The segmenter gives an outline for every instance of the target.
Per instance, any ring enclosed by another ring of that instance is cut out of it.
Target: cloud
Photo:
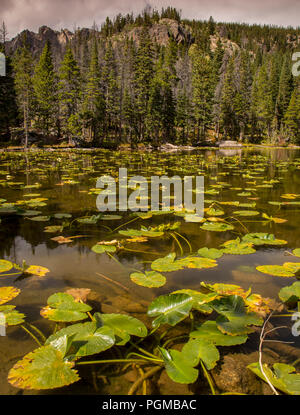
[[[229,21],[267,24],[299,26],[298,17],[300,13],[300,4],[299,0],[225,0],[169,0],[37,0],[0,0],[0,15],[7,25],[10,37],[25,29],[37,31],[40,26],[47,25],[55,29],[67,28],[71,30],[76,26],[83,27],[92,27],[94,20],[99,27],[104,21],[106,16],[113,17],[118,13],[124,14],[130,12],[138,13],[148,4],[159,9],[170,5],[182,10],[182,16],[188,18],[207,19],[212,15],[216,21]]]

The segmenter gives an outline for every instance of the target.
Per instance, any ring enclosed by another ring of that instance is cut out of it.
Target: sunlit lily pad
[[[101,254],[107,252],[115,252],[117,248],[113,245],[97,244],[92,247],[92,251],[98,254]]]
[[[217,362],[221,358],[217,348],[215,346],[210,340],[200,339],[192,339],[187,342],[183,347],[182,352],[188,362],[190,362],[192,367],[196,367],[199,363],[201,359],[209,371],[214,368]]]
[[[160,287],[166,284],[166,278],[161,274],[155,271],[145,271],[145,273],[139,272],[132,273],[129,278],[135,283],[142,286],[151,288],[156,287]]]
[[[163,295],[156,298],[150,305],[147,312],[148,316],[153,317],[157,317],[152,321],[152,326],[156,327],[162,324],[168,324],[174,326],[179,322],[184,319],[188,316],[193,304],[193,298],[186,294],[171,294],[167,295]]]
[[[112,347],[115,342],[114,333],[112,329],[106,326],[99,327],[96,322],[88,322],[86,323],[82,323],[74,324],[60,330],[48,338],[45,344],[51,344],[54,348],[58,344],[61,337],[65,336],[72,337],[71,344],[68,354],[70,354],[79,357],[91,355],[104,351]]]
[[[200,255],[202,257],[212,259],[217,259],[222,257],[223,255],[223,250],[220,249],[203,247],[198,250],[198,255]]]
[[[185,354],[179,351],[175,350],[167,350],[163,348],[159,347],[160,352],[162,356],[165,366],[166,371],[169,377],[175,382],[184,384],[188,384],[193,383],[197,380],[198,376],[198,370],[193,368],[190,360],[188,360]]]
[[[260,214],[261,213],[257,211],[245,210],[242,210],[238,211],[234,211],[233,213],[234,215],[243,216],[256,216]]]
[[[300,300],[300,281],[295,281],[291,286],[283,287],[279,292],[279,297],[283,302],[291,304],[295,304],[296,302]]]
[[[292,252],[295,256],[300,257],[300,248],[296,248],[298,249],[294,249]]]
[[[72,295],[65,293],[57,293],[50,296],[47,301],[48,306],[44,307],[41,311],[41,315],[46,318],[53,321],[61,322],[65,322],[78,321],[83,320],[87,318],[86,312],[90,311],[91,307],[86,304],[76,302]]]
[[[101,321],[103,325],[108,327],[113,330],[117,345],[125,345],[130,339],[130,335],[141,337],[145,337],[147,334],[147,329],[145,325],[139,320],[131,316],[123,314],[105,314],[95,313],[94,317],[95,316]]]
[[[239,237],[238,239],[227,241],[221,246],[224,246],[223,251],[225,254],[242,255],[255,253],[257,251],[253,248],[253,244],[249,242],[241,242]]]
[[[278,239],[277,240],[273,234],[263,233],[259,233],[261,232],[257,233],[249,233],[243,236],[242,241],[244,242],[248,242],[252,243],[257,246],[264,245],[283,245],[287,244],[287,241]]]
[[[34,265],[30,265],[29,267],[25,269],[25,273],[31,274],[39,277],[43,277],[50,271],[48,268],[40,266]]]
[[[6,272],[9,271],[13,268],[13,263],[7,260],[2,260],[4,259],[0,260],[0,273]]]
[[[225,334],[220,331],[215,321],[207,321],[202,324],[198,326],[197,325],[195,330],[190,333],[190,337],[197,339],[202,339],[210,342],[217,346],[231,346],[245,343],[249,337],[246,335],[231,335]]]
[[[9,326],[14,326],[23,323],[25,315],[15,310],[15,306],[9,305],[1,305],[0,308],[0,313],[4,314],[5,318],[5,323]]]
[[[204,230],[211,231],[223,232],[227,231],[235,229],[234,228],[234,226],[226,223],[218,222],[205,222],[200,228]]]
[[[263,266],[257,266],[256,269],[260,272],[271,275],[275,276],[284,277],[293,277],[294,275],[295,274],[286,267],[278,265],[265,265]]]
[[[287,394],[292,395],[300,395],[300,373],[295,373],[296,371],[293,366],[281,363],[275,363],[273,366],[273,370],[269,368],[267,364],[263,364],[263,370],[265,374],[274,387]],[[266,382],[266,379],[264,375],[261,370],[259,362],[248,365],[247,367],[259,377]]]
[[[8,374],[8,379],[9,383],[18,388],[25,389],[33,389],[40,390],[57,388],[71,384],[79,380],[79,377],[77,371],[73,369],[74,363],[72,362],[64,361],[62,353],[50,345],[43,346],[28,354],[21,360],[15,364]]]
[[[4,304],[9,301],[18,296],[21,290],[17,288],[13,287],[0,287],[0,305]]]

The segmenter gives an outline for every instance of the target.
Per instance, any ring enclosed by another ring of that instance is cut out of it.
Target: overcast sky
[[[148,0],[30,0],[0,0],[0,21],[5,21],[10,37],[25,29],[37,31],[40,26],[46,25],[58,30],[65,28],[72,30],[75,26],[84,27],[91,27],[94,21],[100,26],[107,16],[113,18],[117,13],[140,12],[148,4],[159,9],[169,5],[182,10],[182,16],[186,18],[207,19],[211,16],[217,21],[227,21],[281,25],[286,26],[290,25],[296,27],[300,26],[300,0]]]

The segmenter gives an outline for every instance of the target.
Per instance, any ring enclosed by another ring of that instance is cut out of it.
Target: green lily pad
[[[278,295],[281,300],[282,301],[286,303],[295,303],[300,300],[300,281],[296,281],[290,286],[284,287],[280,290]]]
[[[166,371],[169,377],[175,382],[184,384],[188,384],[193,383],[197,380],[198,376],[198,370],[194,369],[189,360],[187,359],[185,354],[179,351],[175,350],[167,350],[163,348],[159,347],[160,352],[162,356],[165,366]]]
[[[231,230],[235,229],[233,228],[235,227],[231,225],[226,223],[220,222],[205,222],[200,228],[204,230],[210,231],[223,232]]]
[[[263,233],[250,233],[243,236],[242,241],[244,242],[248,242],[252,243],[257,246],[264,245],[282,245],[287,244],[287,241],[283,240],[276,239],[274,235],[273,234]]]
[[[154,270],[160,272],[168,272],[180,270],[186,268],[198,268],[200,269],[205,268],[209,268],[217,266],[217,264],[215,260],[207,258],[203,258],[190,256],[183,258],[175,260],[177,254],[171,253],[166,256],[158,259],[152,262],[151,267]]]
[[[58,213],[54,214],[54,217],[57,219],[63,219],[72,218],[72,215],[68,213]]]
[[[35,216],[33,217],[29,217],[28,219],[32,221],[45,222],[50,220],[50,216]]]
[[[256,269],[260,272],[274,276],[285,277],[293,277],[294,275],[295,274],[286,267],[278,265],[265,265],[263,266],[257,266]]]
[[[171,294],[186,294],[193,298],[193,303],[192,308],[197,310],[205,314],[210,314],[213,310],[213,308],[208,304],[212,301],[217,298],[218,295],[215,293],[211,293],[205,294],[201,292],[195,290],[187,289],[182,289],[174,292]]]
[[[185,356],[187,361],[191,362],[191,367],[196,367],[199,363],[201,359],[209,371],[214,368],[217,362],[221,358],[217,348],[215,346],[211,341],[203,339],[190,339],[183,347],[182,352]]]
[[[196,339],[209,341],[210,342],[217,346],[231,346],[245,343],[249,337],[246,335],[231,335],[225,334],[221,331],[219,329],[216,321],[207,321],[200,325],[201,326],[196,326],[196,330],[195,330],[190,333],[190,337]]]
[[[15,310],[15,306],[9,305],[1,305],[0,308],[0,313],[4,314],[5,318],[5,323],[9,326],[14,326],[23,323],[25,315]]]
[[[166,278],[161,274],[155,271],[145,271],[145,273],[139,272],[133,273],[130,275],[130,279],[135,283],[138,285],[151,288],[156,287],[160,287],[166,284]]]
[[[107,326],[99,327],[96,322],[89,322],[83,323],[74,324],[60,330],[48,338],[45,344],[50,344],[56,348],[61,338],[65,336],[72,338],[69,353],[77,357],[92,355],[106,350],[112,347],[115,343],[115,339],[113,330]]]
[[[164,232],[160,231],[152,230],[151,228],[149,229],[142,227],[141,226],[141,230],[129,229],[128,229],[125,231],[119,231],[120,234],[124,236],[133,237],[137,237],[142,236],[149,237],[153,238],[163,236]]]
[[[274,387],[287,394],[292,395],[300,395],[300,373],[293,373],[296,371],[293,366],[281,363],[275,363],[273,366],[273,370],[268,367],[267,364],[263,364],[263,370],[265,374]],[[259,362],[248,365],[247,367],[259,377],[266,382],[266,379],[261,370]]]
[[[0,260],[0,273],[6,272],[12,269],[13,267],[13,263],[7,260],[2,260],[4,259]]]
[[[222,332],[231,335],[241,335],[250,333],[254,330],[248,326],[254,325],[259,326],[263,323],[263,319],[256,314],[257,313],[251,312],[247,313],[246,308],[244,301],[242,297],[235,295],[230,296],[215,300],[210,304],[220,315],[216,320],[218,327]]]
[[[72,369],[75,366],[73,362],[64,361],[62,353],[50,345],[43,346],[28,354],[21,360],[16,363],[10,371],[8,375],[8,382],[15,387],[23,389],[32,389],[37,390],[57,388],[72,384],[80,379],[76,370]]]
[[[298,249],[294,249],[292,252],[295,256],[300,257],[300,248],[296,248]]]
[[[224,247],[223,250],[224,254],[242,255],[255,253],[257,251],[253,248],[253,244],[249,242],[241,242],[239,237],[235,240],[226,241],[222,246]]]
[[[243,216],[256,216],[260,214],[261,213],[257,211],[245,210],[242,210],[238,211],[234,211],[233,213],[234,215]]]
[[[116,345],[125,345],[130,339],[130,335],[141,337],[147,336],[147,329],[145,325],[139,320],[133,317],[123,314],[105,314],[95,313],[94,317],[96,316],[98,320],[102,322],[103,325],[108,327],[112,329],[116,340]]]
[[[113,245],[97,244],[92,247],[92,251],[98,254],[101,254],[107,252],[116,252],[117,247]]]
[[[67,322],[78,321],[83,320],[87,318],[86,312],[90,311],[91,307],[86,304],[75,301],[72,295],[64,293],[57,293],[50,296],[47,302],[48,306],[43,308],[40,313],[43,317],[53,321],[60,322]]]
[[[155,327],[159,326],[162,324],[168,324],[174,326],[188,316],[193,304],[193,298],[186,294],[171,294],[167,295],[163,295],[156,298],[150,305],[147,313],[149,317],[157,317],[152,321],[152,326]]]
[[[198,250],[198,254],[202,257],[212,259],[217,259],[222,257],[223,255],[223,250],[220,249],[203,247]]]

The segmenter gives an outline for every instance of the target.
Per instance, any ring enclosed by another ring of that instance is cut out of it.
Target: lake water
[[[102,304],[104,312],[124,312],[145,320],[142,310],[156,297],[183,288],[198,289],[201,281],[212,283],[220,282],[240,285],[244,289],[251,287],[253,292],[278,300],[278,292],[280,288],[293,283],[296,279],[281,278],[258,272],[255,267],[261,265],[282,265],[285,261],[297,262],[297,258],[290,256],[285,252],[300,247],[300,204],[273,205],[267,202],[300,202],[300,151],[289,149],[249,149],[239,150],[202,150],[186,153],[133,152],[91,151],[76,150],[68,151],[40,151],[25,153],[0,153],[0,197],[5,208],[9,202],[23,209],[40,211],[42,216],[50,216],[49,221],[35,221],[30,217],[7,213],[2,207],[0,230],[0,257],[21,265],[23,260],[28,264],[44,266],[51,271],[43,277],[34,276],[22,277],[0,277],[0,286],[14,286],[22,291],[11,303],[26,315],[26,319],[49,335],[55,324],[42,318],[39,313],[51,294],[73,288],[88,288],[93,291],[94,299]],[[173,214],[159,215],[146,219],[138,218],[131,212],[110,212],[122,216],[122,219],[100,220],[95,224],[81,224],[74,219],[98,214],[96,206],[97,195],[93,192],[98,177],[105,175],[117,176],[119,167],[127,167],[129,176],[138,175],[149,177],[153,175],[205,175],[205,209],[215,202],[257,203],[253,208],[214,204],[214,208],[223,209],[225,215],[219,216],[234,225],[234,231],[221,232],[207,231],[200,228],[201,223],[185,222],[184,218]],[[194,254],[201,247],[216,248],[228,240],[243,236],[247,232],[267,232],[287,241],[285,246],[258,246],[256,253],[248,255],[225,255],[217,261],[219,266],[209,269],[188,269],[165,273],[167,281],[162,288],[149,288],[138,286],[129,279],[133,268],[141,270],[150,269],[150,262],[175,251],[178,256],[190,254],[189,244],[179,236],[180,246],[170,234],[140,243],[131,243],[126,245],[127,250],[120,250],[112,255],[94,253],[90,248],[98,242],[122,237],[117,230],[178,222],[182,224],[177,230],[190,244]],[[20,327],[9,327],[6,337],[0,337],[0,394],[16,394],[19,390],[9,385],[6,379],[8,371],[19,358],[36,347],[33,341]],[[72,243],[60,244],[50,238],[61,235],[66,236],[85,236],[74,239]],[[50,233],[44,231],[46,226],[63,225],[64,221],[66,225],[62,232]],[[45,197],[44,206],[25,205],[24,201]],[[284,223],[274,223],[263,218],[262,213],[288,220]],[[259,211],[257,216],[239,216],[232,212],[243,210]],[[58,213],[72,214],[72,219],[58,219],[51,216]],[[93,388],[88,382],[82,389],[88,394]],[[115,284],[96,274],[99,273],[119,283]],[[64,389],[64,393],[74,390],[70,387]],[[103,393],[112,391],[107,385]]]

